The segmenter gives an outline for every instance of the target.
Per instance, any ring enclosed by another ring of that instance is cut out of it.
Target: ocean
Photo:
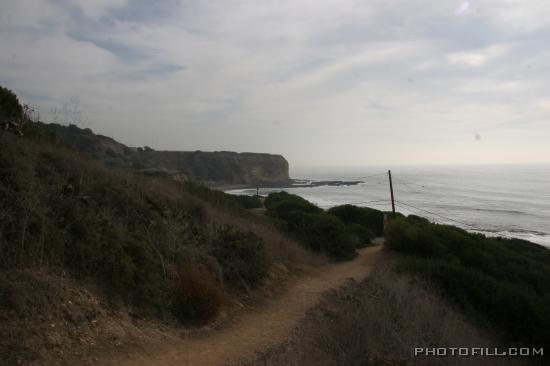
[[[415,214],[429,219],[434,222],[454,225],[472,232],[477,232],[490,236],[497,236],[522,239],[550,247],[550,165],[480,165],[478,166],[450,166],[396,167],[392,169],[393,186],[396,205],[396,210],[404,214]],[[387,211],[391,210],[390,192],[387,170],[379,168],[364,168],[362,169],[296,169],[291,171],[292,178],[314,181],[327,180],[337,180],[341,181],[360,180],[364,182],[354,186],[322,186],[310,188],[300,187],[285,188],[281,190],[300,196],[324,208],[345,204],[353,204]],[[256,190],[245,189],[228,191],[233,194],[255,194]],[[265,195],[282,189],[260,188],[260,194]]]

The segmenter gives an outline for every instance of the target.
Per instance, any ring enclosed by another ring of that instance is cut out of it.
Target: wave
[[[499,213],[509,214],[520,215],[532,215],[532,214],[527,212],[515,210],[497,209],[493,209],[475,208],[471,208],[470,210],[482,212]]]
[[[512,239],[520,239],[545,246],[550,248],[550,235],[543,233],[534,231],[518,230],[504,230],[500,231],[490,230],[468,230],[469,232],[482,234],[488,237],[500,237]]]
[[[538,215],[528,212],[516,210],[504,209],[480,208],[473,207],[469,206],[455,205],[438,205],[440,208],[451,211],[458,209],[464,211],[473,211],[482,212],[495,213],[508,214],[517,215],[521,215],[538,216]]]

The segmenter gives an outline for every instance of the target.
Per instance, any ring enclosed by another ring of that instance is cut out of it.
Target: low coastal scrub
[[[212,242],[210,246],[212,255],[219,262],[224,274],[224,279],[230,284],[235,287],[249,289],[257,286],[267,274],[270,265],[270,261],[266,251],[264,242],[252,232],[243,232],[231,227],[224,226],[216,230],[216,237]]]
[[[375,209],[364,207],[360,207],[352,205],[341,205],[329,209],[328,213],[337,217],[343,222],[348,225],[352,224],[361,225],[366,230],[370,231],[372,238],[376,236],[383,236],[384,223],[384,216],[383,212]]]
[[[259,198],[255,196],[239,195],[235,195],[227,194],[221,191],[213,190],[202,184],[192,181],[188,181],[184,183],[187,191],[197,197],[202,199],[211,204],[215,205],[242,215],[246,215],[248,213],[244,210],[258,208],[263,206]]]
[[[23,117],[23,108],[20,103],[16,95],[10,90],[1,86],[0,87],[0,123],[6,120],[13,119],[17,120]]]
[[[550,298],[550,250],[539,245],[516,239],[512,240],[488,238],[479,234],[472,234],[452,226],[433,224],[422,218],[411,216],[407,218],[398,218],[389,222],[386,228],[386,246],[403,254],[405,258],[399,263],[399,268],[403,271],[417,275],[437,286],[441,293],[464,311],[482,323],[501,331],[504,337],[511,342],[517,342],[530,346],[541,346],[550,344],[550,312],[548,305]]]
[[[191,183],[183,184],[167,178],[144,177],[140,174],[112,169],[67,147],[31,135],[20,137],[0,130],[2,145],[0,152],[0,273],[7,273],[15,270],[38,269],[62,274],[67,273],[77,279],[96,284],[114,304],[126,304],[142,314],[165,317],[175,315],[179,319],[205,321],[213,316],[224,291],[238,292],[261,284],[274,260],[289,264],[309,258],[299,247],[278,233],[269,225],[247,213],[251,200],[238,198]],[[198,304],[211,303],[202,314]],[[216,279],[215,286],[205,273],[209,273]],[[195,284],[198,276],[204,277],[204,283]],[[192,290],[204,286],[205,293]],[[202,263],[199,270],[195,269],[197,263]]]
[[[364,208],[348,205],[334,207],[327,212],[306,200],[298,196],[283,192],[269,194],[265,201],[268,215],[279,222],[279,226],[288,232],[299,241],[312,250],[321,252],[336,260],[349,259],[355,257],[355,249],[369,245],[374,237],[381,234],[383,226],[383,213],[374,209]]]

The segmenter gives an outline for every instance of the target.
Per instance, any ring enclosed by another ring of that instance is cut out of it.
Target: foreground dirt
[[[243,314],[230,326],[204,334],[175,339],[169,337],[165,343],[157,347],[128,355],[117,355],[104,363],[110,365],[134,366],[205,365],[224,365],[231,362],[253,360],[258,353],[285,340],[304,317],[308,310],[318,304],[325,292],[341,286],[350,278],[359,281],[368,276],[379,256],[383,245],[361,249],[359,255],[354,261],[324,265],[312,272],[297,279],[290,283],[286,292],[262,305]]]

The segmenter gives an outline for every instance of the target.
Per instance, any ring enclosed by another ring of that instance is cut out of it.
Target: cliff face
[[[47,124],[37,123],[36,128],[47,133],[63,143],[83,153],[94,157],[112,166],[130,168],[152,174],[168,174],[214,184],[259,184],[264,185],[272,183],[280,184],[289,182],[289,165],[284,156],[260,153],[240,153],[224,151],[216,152],[156,151],[149,148],[135,148],[129,147],[111,138],[94,134],[90,129],[81,129],[75,126],[63,126],[55,124]]]
[[[132,157],[134,164],[141,167],[161,169],[167,171],[181,172],[196,180],[207,182],[219,182],[235,184],[259,184],[287,182],[289,178],[289,169],[288,162],[280,155],[251,153],[219,152],[204,152],[156,151],[148,150],[139,152]]]

